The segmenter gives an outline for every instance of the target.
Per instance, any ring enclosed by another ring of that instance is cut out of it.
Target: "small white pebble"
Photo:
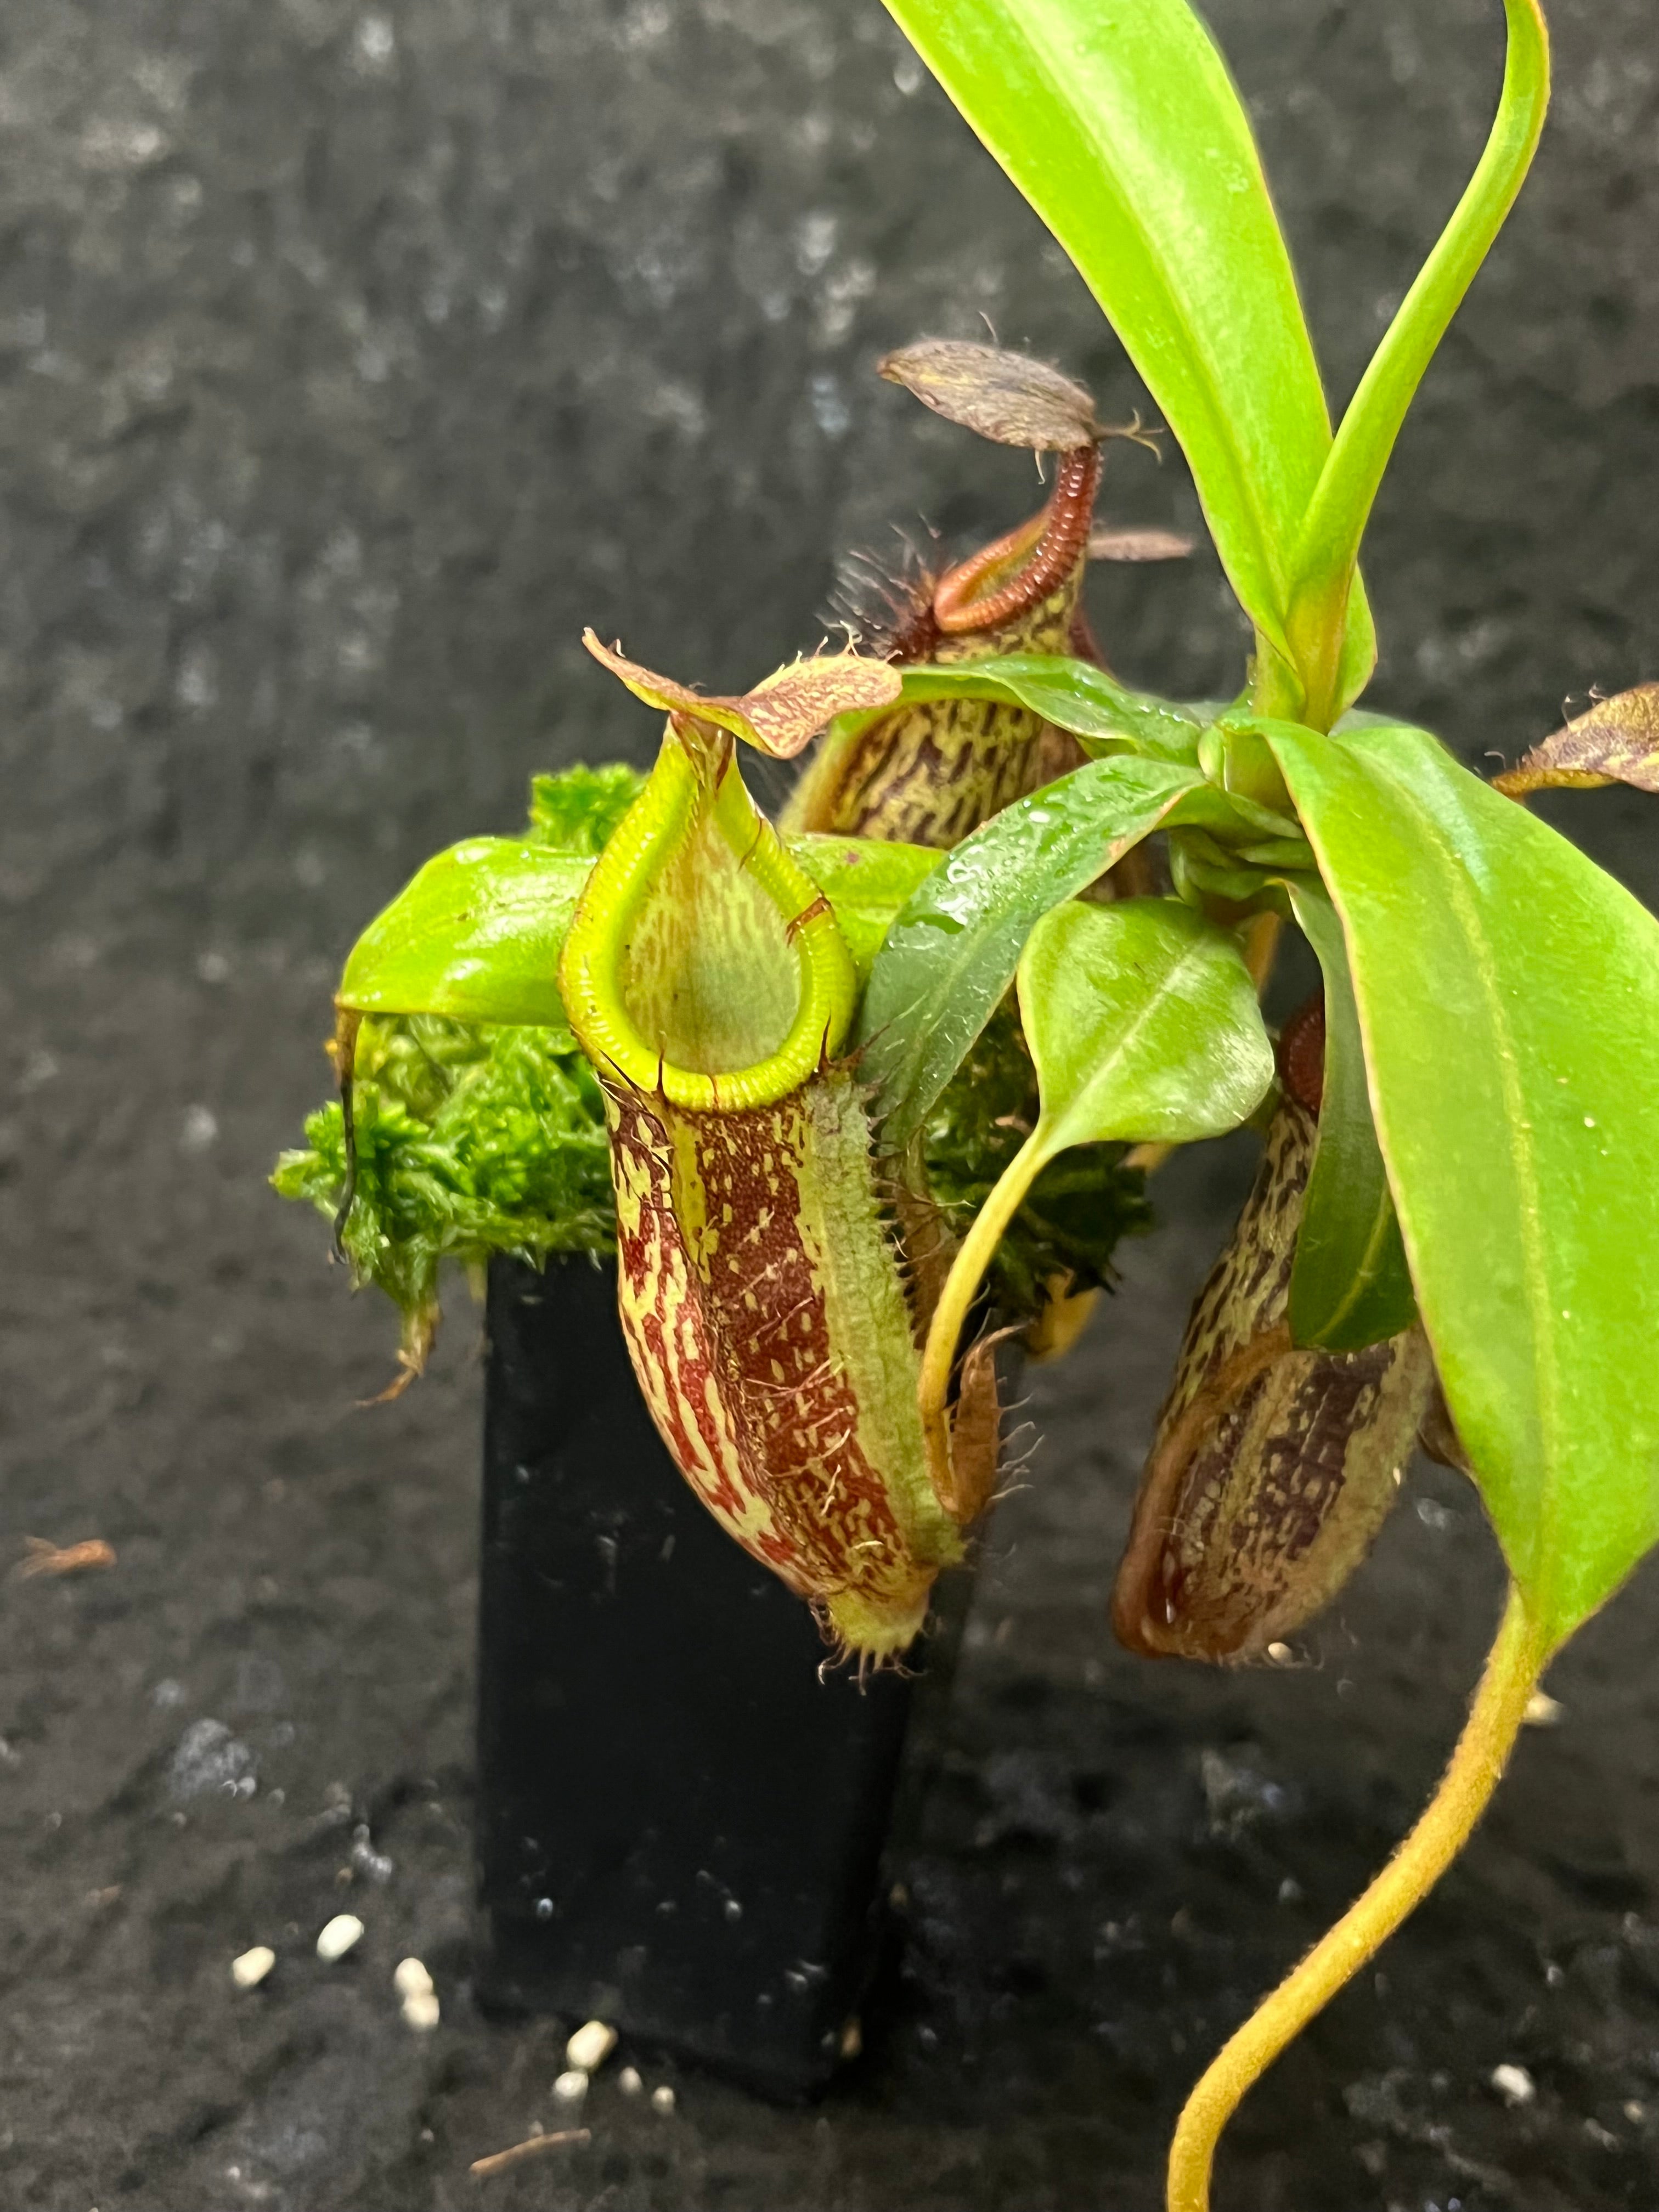
[[[589,2084],[587,2071],[579,2068],[570,2068],[561,2073],[552,2084],[552,2094],[560,2102],[572,2105],[579,2104],[585,2096]]]
[[[632,2097],[640,2094],[643,2087],[642,2078],[637,2069],[630,2065],[623,2069],[617,2079],[617,2087],[623,2094]]]
[[[412,1996],[430,1995],[434,1988],[430,1974],[419,1959],[410,1956],[401,1960],[394,1970],[393,1984],[399,1996],[406,1999]]]
[[[401,2009],[404,2021],[412,2029],[421,2032],[430,2032],[439,2026],[441,2015],[440,1999],[430,1988],[425,1990],[413,1990],[404,1997]]]
[[[353,1948],[364,1934],[364,1923],[354,1914],[340,1914],[331,1918],[316,1938],[316,1954],[325,1963],[335,1963]]]
[[[1557,1726],[1565,1716],[1565,1707],[1542,1690],[1535,1690],[1529,1698],[1522,1716],[1524,1725],[1539,1728],[1547,1728]]]
[[[676,2093],[671,2086],[663,2084],[653,2089],[651,2094],[650,2102],[653,2109],[659,2114],[670,2114],[676,2109]]]
[[[1512,2109],[1532,2103],[1536,2094],[1535,2086],[1530,2075],[1524,2068],[1510,2063],[1503,2063],[1494,2069],[1490,2077],[1491,2085]]]
[[[617,2029],[600,2020],[590,2020],[571,2035],[566,2046],[566,2062],[569,2069],[590,2075],[599,2069],[615,2049],[618,2039]]]
[[[254,1989],[267,1978],[276,1962],[276,1954],[270,1948],[262,1945],[254,1947],[234,1959],[231,1966],[232,1980],[239,1990]]]
[[[1638,2100],[1632,2100],[1625,2102],[1622,2108],[1625,2118],[1633,2124],[1640,2124],[1646,2117],[1645,2106]]]
[[[1292,1662],[1294,1655],[1291,1646],[1283,1641],[1273,1641],[1267,1648],[1267,1656],[1275,1665],[1284,1666]]]

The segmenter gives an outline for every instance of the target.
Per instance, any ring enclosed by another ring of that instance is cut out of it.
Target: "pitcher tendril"
[[[1513,1589],[1466,1727],[1431,1805],[1381,1875],[1224,2046],[1191,2093],[1178,2121],[1170,2155],[1166,2194],[1167,2212],[1209,2212],[1211,2170],[1218,2138],[1242,2098],[1301,2030],[1368,1960],[1428,1893],[1465,1844],[1500,1781],[1544,1663],[1547,1640]]]

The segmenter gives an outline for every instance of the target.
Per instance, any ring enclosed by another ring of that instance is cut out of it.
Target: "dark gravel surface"
[[[433,1377],[393,1407],[356,1409],[388,1372],[388,1320],[328,1273],[321,1226],[268,1198],[261,1176],[319,1091],[329,980],[357,924],[436,842],[512,822],[530,768],[650,745],[651,728],[574,646],[586,619],[659,665],[725,688],[813,641],[836,550],[925,514],[951,538],[1003,526],[1030,495],[1020,462],[974,448],[866,373],[872,355],[925,327],[1027,338],[1091,375],[1109,412],[1133,404],[1134,382],[1079,291],[867,0],[418,0],[362,13],[330,0],[12,0],[0,21],[0,439],[5,472],[0,1006],[0,1549],[104,1536],[117,1569],[0,1595],[0,2204],[8,2212],[405,2212],[453,2205],[1152,2212],[1162,2138],[1200,2059],[1382,1859],[1432,1783],[1497,1610],[1497,1563],[1468,1491],[1419,1472],[1367,1569],[1291,1669],[1229,1676],[1133,1662],[1109,1642],[1104,1602],[1133,1478],[1185,1308],[1249,1170],[1232,1146],[1179,1162],[1115,1305],[1030,1405],[1044,1441],[988,1546],[940,1780],[904,1870],[914,1906],[905,1967],[864,2057],[821,2110],[782,2112],[637,2055],[680,2099],[667,2118],[595,2086],[591,2147],[477,2188],[467,2162],[548,2124],[562,2029],[488,2023],[471,2002],[470,1737],[477,1411],[477,1329],[458,1311]],[[1250,2100],[1224,2161],[1222,2212],[1647,2212],[1659,2199],[1659,1589],[1651,1569],[1554,1668],[1559,1725],[1530,1733],[1489,1824],[1434,1901]],[[1478,753],[1541,735],[1566,697],[1659,675],[1659,51],[1648,0],[1559,0],[1560,95],[1537,179],[1425,389],[1370,544],[1387,700]],[[1497,72],[1498,8],[1473,0],[1227,0],[1212,11],[1257,112],[1334,386],[1345,389],[1475,154]],[[1240,638],[1212,565],[1102,577],[1097,622],[1126,672],[1195,693],[1231,679]],[[1572,814],[1596,852],[1659,899],[1651,809],[1609,794]],[[1182,471],[1115,455],[1113,509],[1128,520],[1190,516]],[[424,2039],[401,2024],[388,1975],[409,1950],[433,1969],[445,2018]],[[343,1906],[368,1924],[349,1960],[319,1966],[314,1930]],[[228,1960],[262,1941],[280,1956],[263,1990],[236,1996]],[[1528,2069],[1535,2100],[1511,2111],[1488,2085],[1499,2062]]]

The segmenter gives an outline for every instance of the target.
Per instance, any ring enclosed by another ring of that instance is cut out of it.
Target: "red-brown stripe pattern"
[[[1234,1234],[1196,1301],[1145,1474],[1113,1601],[1114,1626],[1121,1640],[1141,1652],[1224,1661],[1247,1659],[1299,1627],[1332,1598],[1363,1557],[1393,1501],[1434,1383],[1433,1361],[1420,1327],[1352,1353],[1292,1347],[1287,1321],[1289,1285],[1316,1128],[1316,1117],[1287,1095],[1276,1113],[1256,1179]]]
[[[864,1150],[863,1119],[849,1076],[831,1070],[770,1108],[695,1114],[611,1081],[606,1086],[617,1201],[621,1316],[649,1409],[678,1466],[730,1534],[818,1608],[829,1634],[852,1650],[881,1658],[901,1650],[921,1628],[935,1571],[960,1547],[937,1511],[918,1510],[912,1469],[896,1466],[890,1420],[874,1401],[892,1390],[893,1375],[867,1374],[868,1346],[837,1340],[836,1310],[811,1180]],[[890,1279],[872,1286],[874,1303],[890,1297],[899,1336],[898,1389],[914,1390],[914,1362],[897,1278],[871,1207],[872,1251]]]

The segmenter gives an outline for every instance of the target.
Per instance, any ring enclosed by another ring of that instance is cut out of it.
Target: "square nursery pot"
[[[810,1610],[725,1534],[674,1468],[644,1407],[622,1338],[612,1267],[556,1259],[542,1274],[514,1261],[493,1264],[489,1287],[479,1682],[479,1887],[487,1927],[480,1995],[496,2008],[605,2019],[634,2038],[680,2052],[771,2094],[799,2098],[821,2089],[846,2051],[883,1942],[881,1868],[915,1708],[941,1709],[955,1638],[948,1621],[925,1644],[928,1680],[830,1671]],[[945,1611],[966,1612],[967,1577],[956,1576]]]

